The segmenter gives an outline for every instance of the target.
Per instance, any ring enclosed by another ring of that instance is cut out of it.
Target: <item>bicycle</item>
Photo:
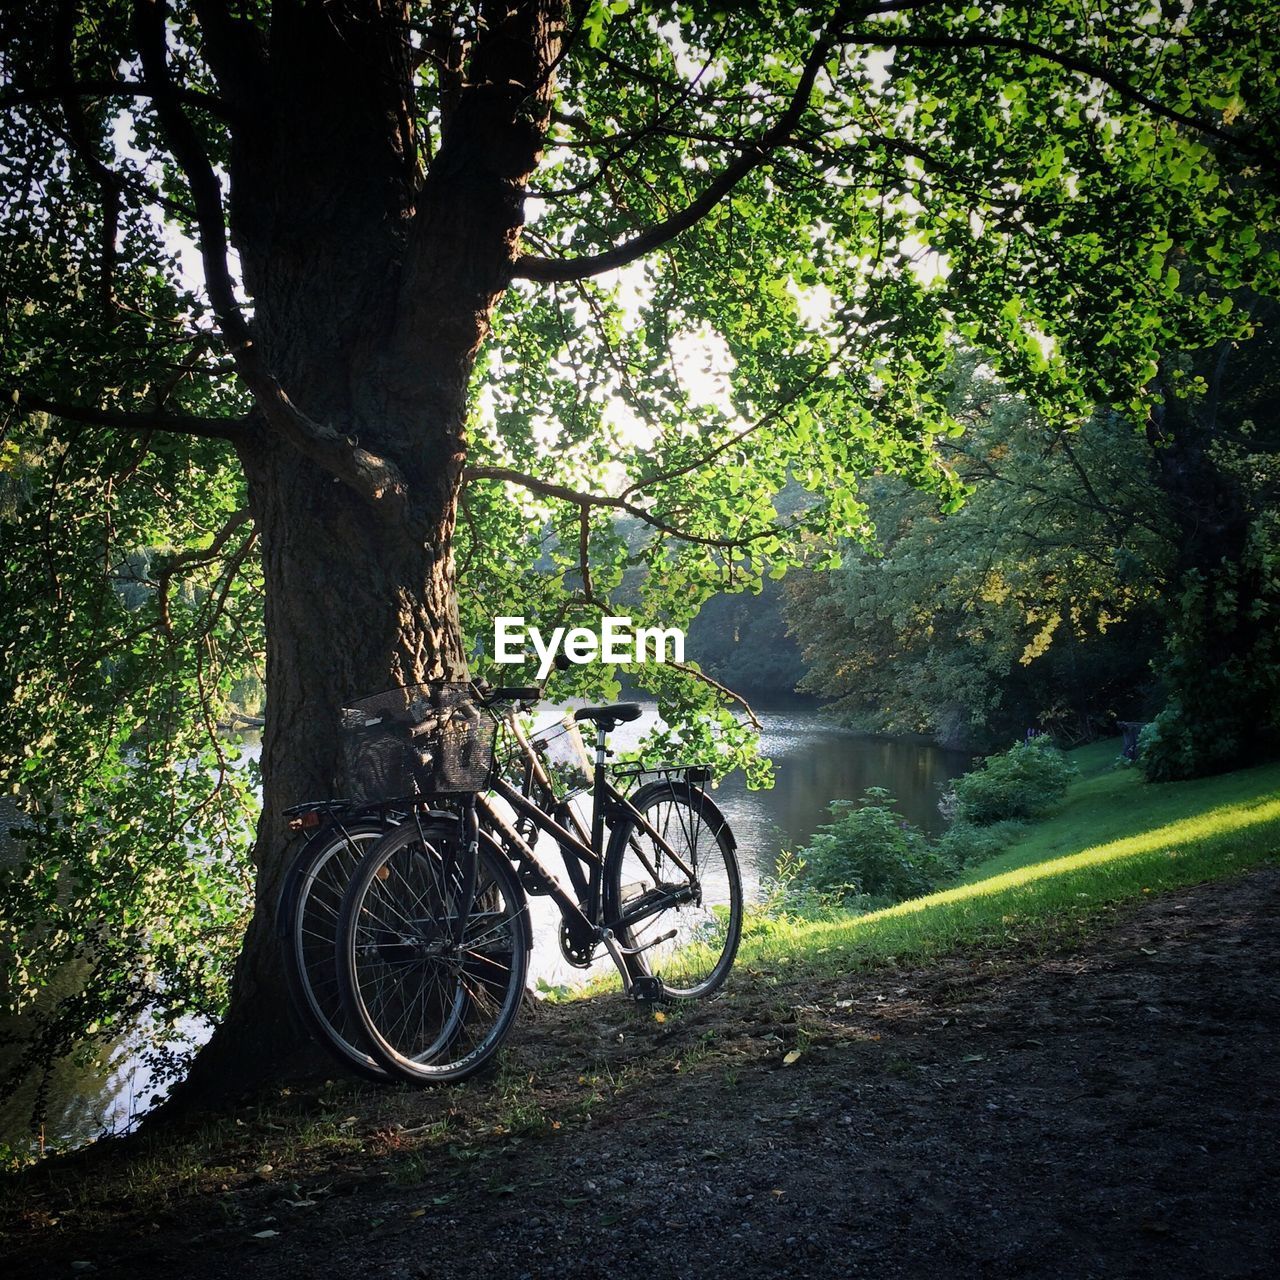
[[[636,789],[629,795],[609,779],[607,736],[642,713],[634,702],[579,709],[563,725],[527,739],[511,709],[499,717],[493,709],[514,691],[438,682],[363,700],[352,709],[355,772],[372,785],[394,789],[412,780],[422,797],[450,796],[455,814],[419,811],[365,853],[344,895],[337,932],[337,971],[344,1009],[374,1059],[390,1075],[418,1082],[456,1081],[480,1069],[498,1049],[519,1013],[530,946],[526,893],[547,894],[561,911],[561,946],[570,962],[586,967],[602,947],[620,973],[625,992],[640,1000],[700,998],[712,994],[727,979],[741,935],[742,891],[735,842],[724,817],[700,785],[710,774],[702,765],[621,766],[614,776]],[[542,757],[552,735],[566,738],[590,772],[590,823],[580,823]],[[526,773],[519,789],[493,767],[493,735],[499,721],[509,730]],[[561,851],[570,890],[540,861],[534,846],[538,833],[550,836]],[[590,762],[575,727],[587,721],[596,726],[595,760]],[[511,820],[494,805],[502,800],[516,816]]]
[[[348,799],[302,803],[285,811],[289,829],[306,837],[286,872],[276,914],[277,935],[285,957],[285,969],[293,1001],[314,1036],[348,1069],[370,1079],[385,1081],[388,1074],[364,1047],[358,1029],[350,1024],[342,1004],[336,969],[336,939],[340,905],[351,877],[367,849],[405,819],[405,814],[384,805],[358,805]]]
[[[395,799],[333,799],[300,803],[285,810],[288,829],[306,837],[286,872],[276,912],[276,932],[285,957],[285,971],[293,1001],[312,1035],[347,1068],[362,1077],[386,1082],[388,1074],[363,1045],[363,1038],[349,1020],[340,996],[336,964],[336,944],[339,909],[350,879],[366,850],[429,801],[419,794]],[[431,822],[456,820],[452,812],[427,810]],[[539,694],[537,689],[498,690],[503,695]]]

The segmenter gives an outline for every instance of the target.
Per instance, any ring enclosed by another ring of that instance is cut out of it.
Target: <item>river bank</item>
[[[918,740],[867,738],[825,721],[813,699],[788,697],[762,701],[757,709],[763,724],[761,750],[775,761],[776,785],[769,791],[749,791],[739,775],[719,785],[715,795],[736,834],[747,887],[752,894],[773,871],[780,849],[798,849],[827,817],[827,806],[832,799],[857,798],[871,785],[889,788],[912,821],[934,831],[942,826],[936,803],[944,782],[968,768],[969,756],[946,752]],[[0,1102],[0,1143],[22,1152],[40,1148],[41,1132],[31,1124],[34,1112],[44,1114],[43,1139],[53,1150],[76,1145],[104,1135],[129,1131],[165,1085],[148,1067],[139,1036],[127,1034],[112,1044],[98,1046],[93,1053],[59,1059],[48,1075],[30,1078]],[[530,901],[535,941],[529,981],[553,988],[580,981],[583,974],[564,963],[557,941],[558,916],[548,899]],[[635,746],[656,720],[656,704],[648,700],[642,721],[622,727],[614,737],[619,747]],[[16,1051],[24,1036],[24,1026],[0,1026],[0,1035]],[[561,712],[549,705],[538,709],[538,725],[553,722]],[[196,1045],[208,1034],[207,1026],[189,1025],[189,1041]],[[554,845],[547,843],[542,851],[552,865],[560,865]],[[70,992],[75,974],[67,974],[58,994]],[[610,968],[606,960],[595,971],[601,974]],[[9,826],[0,810],[0,826]]]

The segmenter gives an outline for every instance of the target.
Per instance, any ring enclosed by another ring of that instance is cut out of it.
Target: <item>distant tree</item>
[[[1175,528],[1176,551],[1170,566],[1167,641],[1157,667],[1168,689],[1168,702],[1143,738],[1141,763],[1150,777],[1161,780],[1190,777],[1247,763],[1258,753],[1280,750],[1280,309],[1272,299],[1244,298],[1255,328],[1249,341],[1222,342],[1205,351],[1162,361],[1159,399],[1146,423],[1152,476]]]
[[[840,569],[822,577],[807,574],[787,580],[788,616],[810,668],[803,687],[837,698],[836,707],[865,728],[926,732],[951,745],[991,747],[1036,725],[1077,741],[1109,726],[1116,714],[1138,717],[1162,633],[1159,612],[1176,557],[1176,526],[1149,475],[1150,451],[1142,435],[1098,415],[1074,432],[1050,431],[1022,400],[980,373],[969,358],[956,367],[953,409],[969,428],[951,444],[951,464],[970,491],[963,509],[945,516],[928,497],[888,477],[868,482],[862,490],[877,532],[875,543],[850,548]]]

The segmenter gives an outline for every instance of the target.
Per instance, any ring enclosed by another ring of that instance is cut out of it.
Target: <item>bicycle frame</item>
[[[602,941],[621,974],[626,991],[632,988],[632,978],[623,956],[635,951],[616,942],[615,929],[632,922],[625,919],[606,921],[603,916],[604,826],[628,816],[692,882],[697,876],[666,840],[609,780],[606,772],[607,732],[597,724],[590,827],[587,831],[567,801],[556,804],[555,818],[500,776],[494,780],[493,792],[540,831],[555,838],[576,897],[570,894],[538,857],[532,845],[494,807],[486,795],[476,794],[473,803],[482,823],[502,837],[508,857],[519,864],[525,878],[530,879],[557,904],[572,944],[585,949]],[[553,794],[552,783],[535,751],[512,717],[507,720],[536,782],[549,794]],[[646,914],[688,897],[687,889],[647,903]]]

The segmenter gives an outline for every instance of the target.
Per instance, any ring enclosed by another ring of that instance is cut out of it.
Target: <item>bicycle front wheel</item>
[[[473,891],[456,827],[420,827],[411,821],[368,852],[345,895],[338,935],[338,975],[348,1015],[358,1024],[375,1059],[391,1074],[416,1083],[455,1082],[479,1070],[494,1054],[514,1022],[523,995],[529,945],[528,922],[524,896],[508,862],[482,832]]]
[[[700,789],[686,782],[660,781],[641,788],[629,801],[640,817],[625,815],[611,833],[604,871],[604,903],[606,919],[625,947],[640,949],[627,960],[633,976],[658,977],[666,999],[693,999],[711,994],[724,982],[732,966],[740,940],[743,910],[741,881],[732,833],[716,806]]]

